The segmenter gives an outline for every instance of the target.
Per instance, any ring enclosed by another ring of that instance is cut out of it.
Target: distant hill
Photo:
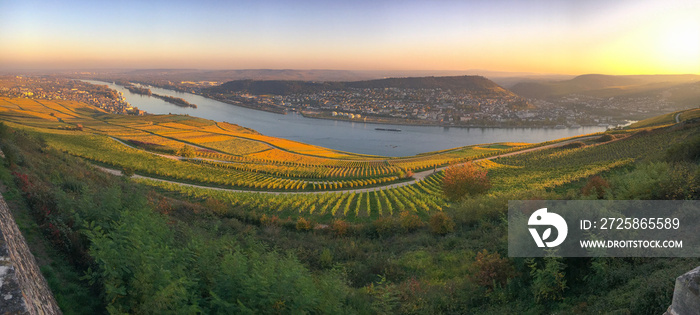
[[[503,88],[487,78],[480,76],[449,76],[447,77],[422,77],[400,78],[391,78],[374,80],[351,82],[344,83],[349,87],[356,88],[396,88],[417,89],[426,88],[431,89],[435,88],[448,89],[460,92],[474,92],[489,91],[493,93],[513,94],[511,92]]]
[[[319,82],[292,80],[233,80],[218,86],[207,89],[206,92],[215,93],[246,92],[255,95],[273,94],[274,95],[284,95],[304,93],[313,93],[326,90],[339,89],[342,87],[340,83],[330,82]]]
[[[76,77],[105,77],[111,80],[126,80],[159,82],[204,81],[211,81],[224,82],[236,80],[286,80],[309,81],[340,81],[347,82],[351,81],[370,80],[389,78],[416,77],[427,77],[431,76],[438,77],[476,75],[487,77],[502,86],[507,87],[519,82],[530,79],[545,80],[561,80],[573,77],[564,75],[493,71],[475,69],[467,70],[341,70],[319,69],[240,69],[218,70],[190,69],[113,69],[96,71],[90,70],[83,74],[77,74],[73,71],[67,71],[49,72],[53,74],[69,75]]]
[[[306,70],[284,69],[249,69],[227,70],[208,70],[186,69],[147,69],[145,70],[136,70],[123,73],[123,76],[134,79],[163,80],[168,80],[177,82],[182,81],[215,81],[224,82],[234,80],[291,80],[314,81],[342,81],[367,79],[368,77],[351,71],[341,70]]]
[[[283,95],[313,93],[322,91],[339,90],[354,88],[394,88],[417,89],[432,89],[437,88],[459,92],[467,92],[489,96],[514,96],[514,94],[490,80],[480,76],[452,76],[448,77],[393,78],[346,82],[323,82],[301,81],[269,80],[238,80],[227,82],[219,86],[210,88],[209,93],[245,92],[257,95],[268,94]]]
[[[552,96],[558,96],[576,93],[596,96],[607,97],[638,94],[658,91],[685,84],[696,82],[700,82],[700,76],[696,75],[641,75],[619,76],[592,74],[587,75],[582,75],[569,80],[557,81],[534,81],[522,82],[514,85],[509,89],[518,95],[529,98],[546,98]]]
[[[682,105],[687,108],[693,107],[700,108],[700,81],[697,82],[679,85],[669,88],[663,91],[666,98],[678,104]]]

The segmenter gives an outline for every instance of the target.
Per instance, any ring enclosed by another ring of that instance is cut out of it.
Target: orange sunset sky
[[[475,69],[572,74],[594,73],[617,74],[700,74],[700,2],[696,0],[634,1],[354,1],[86,1],[0,0],[0,70],[49,69],[144,68],[258,69],[437,70],[460,70]]]

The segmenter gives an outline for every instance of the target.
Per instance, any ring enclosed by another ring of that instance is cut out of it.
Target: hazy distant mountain
[[[356,88],[396,88],[417,89],[426,88],[430,89],[435,88],[447,89],[459,92],[471,92],[488,91],[491,93],[499,93],[512,95],[512,93],[487,78],[480,76],[450,76],[448,77],[427,77],[391,78],[375,80],[351,82],[344,83],[349,87]]]
[[[135,70],[123,73],[124,76],[152,80],[187,81],[225,81],[249,79],[254,80],[291,80],[314,81],[339,81],[360,80],[367,79],[368,77],[351,71],[341,70],[304,70],[282,69],[251,69],[229,70],[207,70],[185,69],[147,69],[145,70]]]
[[[419,77],[433,76],[437,77],[475,75],[486,77],[502,86],[509,87],[516,83],[528,80],[557,80],[570,79],[571,75],[542,74],[523,72],[514,72],[492,71],[475,69],[469,70],[333,70],[315,69],[307,70],[285,69],[249,69],[227,70],[177,69],[114,69],[112,70],[86,70],[85,75],[99,76],[103,78],[158,82],[205,81],[213,81],[224,82],[236,80],[285,80],[308,81],[354,81],[390,78]],[[57,73],[76,76],[76,71],[72,70]]]
[[[393,78],[345,82],[323,82],[301,81],[267,80],[234,80],[208,90],[213,93],[244,92],[258,95],[267,94],[286,95],[290,94],[313,93],[328,90],[341,90],[351,88],[384,88],[431,89],[435,88],[463,92],[469,92],[486,96],[513,96],[514,94],[490,80],[480,76],[453,76],[449,77]]]
[[[569,80],[557,81],[536,81],[522,82],[514,85],[509,89],[513,92],[521,96],[531,98],[544,98],[552,96],[558,96],[575,93],[606,97],[618,96],[645,93],[667,89],[676,86],[700,81],[700,76],[696,75],[643,75],[617,76],[592,74],[575,77]]]
[[[335,90],[344,88],[341,82],[319,82],[291,80],[233,80],[218,86],[207,89],[207,92],[214,93],[244,92],[256,95],[272,94],[275,95],[284,95],[306,93],[314,93],[326,90]]]
[[[509,89],[516,85],[516,84],[528,82],[547,82],[568,80],[574,78],[574,75],[548,74],[532,74],[528,75],[501,76],[491,75],[493,76],[483,75],[503,87]]]
[[[700,81],[697,82],[677,85],[673,87],[662,90],[662,96],[667,99],[686,108],[697,107],[695,108],[700,108]]]

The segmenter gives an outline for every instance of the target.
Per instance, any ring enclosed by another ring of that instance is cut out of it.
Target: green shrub
[[[429,224],[430,229],[431,233],[439,235],[444,235],[450,233],[454,230],[455,224],[453,220],[449,216],[443,212],[438,212],[430,217]]]
[[[670,170],[670,164],[663,162],[653,162],[639,165],[634,169],[627,173],[610,178],[610,182],[616,199],[626,200],[628,199],[651,200],[657,199],[659,184],[663,178],[667,177]]]
[[[515,276],[515,270],[512,264],[507,258],[503,258],[497,253],[490,253],[485,249],[476,254],[475,260],[472,264],[473,271],[471,276],[475,283],[492,290],[497,286],[502,287],[506,285],[507,281]]]
[[[347,232],[349,227],[348,223],[343,220],[339,219],[337,219],[332,222],[331,226],[331,230],[333,231],[336,236],[340,237],[344,236]]]
[[[329,268],[332,266],[333,262],[333,255],[329,249],[328,248],[324,248],[321,252],[319,258],[320,265],[324,268]]]
[[[133,176],[135,172],[133,168],[131,167],[123,167],[122,170],[122,175],[126,177],[131,177]]]
[[[561,146],[561,148],[566,149],[571,149],[585,147],[586,145],[586,144],[580,141],[575,141]]]
[[[602,143],[611,141],[615,139],[611,134],[605,134],[600,137],[594,140],[595,142]]]
[[[696,162],[700,161],[700,134],[699,136],[695,136],[685,141],[680,142],[675,144],[667,150],[666,155],[666,160],[670,162],[682,162],[680,161]]]
[[[414,231],[424,226],[424,224],[420,217],[414,213],[410,213],[406,211],[401,212],[399,221],[401,226],[404,230],[409,232]]]
[[[260,224],[264,226],[276,226],[280,224],[279,219],[279,217],[275,215],[269,216],[267,214],[263,214],[260,218]]]
[[[634,314],[661,314],[665,312],[672,301],[674,286],[674,282],[672,277],[665,278],[653,277],[648,277],[639,291],[642,291],[635,294],[630,302],[630,311]]]
[[[700,198],[700,168],[695,164],[683,162],[679,163],[671,164],[664,162],[653,162],[639,165],[638,167],[626,173],[611,178],[611,186],[613,189],[615,198],[620,199],[663,200],[694,200]]]
[[[658,184],[658,190],[656,195],[656,199],[671,200],[696,200],[700,199],[700,167],[696,164],[685,162],[679,162],[671,165],[667,175],[661,178]]]
[[[583,195],[587,196],[594,195],[599,199],[604,199],[606,192],[610,189],[610,185],[607,180],[598,175],[591,177],[581,191]]]
[[[561,300],[564,292],[567,288],[564,271],[566,266],[563,262],[561,258],[547,257],[544,260],[544,266],[539,266],[534,260],[529,263],[531,278],[532,276],[532,283],[531,287],[536,301],[539,303],[543,303]]]
[[[191,146],[186,144],[176,152],[176,155],[187,158],[192,158],[196,156],[196,152],[194,148]]]
[[[296,225],[296,229],[299,231],[307,231],[311,230],[312,226],[311,222],[308,220],[302,217],[299,217],[297,220]]]
[[[501,214],[506,212],[508,199],[501,196],[482,195],[463,200],[457,204],[453,205],[454,220],[461,225],[474,225],[484,220],[495,220],[499,218]]]
[[[398,225],[395,219],[391,217],[380,217],[373,221],[371,225],[373,231],[379,236],[387,236],[395,234],[398,232]]]

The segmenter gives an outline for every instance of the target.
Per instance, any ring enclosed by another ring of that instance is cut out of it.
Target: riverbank
[[[142,110],[154,114],[181,114],[219,121],[224,121],[253,129],[265,135],[287,139],[347,152],[396,157],[409,156],[425,152],[438,151],[463,146],[484,143],[513,142],[537,143],[551,140],[604,131],[605,127],[600,126],[565,129],[507,126],[502,127],[485,125],[481,126],[447,126],[421,125],[406,123],[399,125],[392,121],[383,125],[378,121],[374,125],[362,121],[340,120],[306,117],[294,111],[284,115],[270,111],[262,111],[257,108],[235,103],[231,104],[198,94],[177,92],[156,87],[150,87],[154,93],[179,97],[198,105],[197,109],[173,106],[159,99],[146,97],[132,93],[121,86],[108,82],[108,86],[122,93],[127,101]],[[375,127],[401,129],[401,132],[376,131]]]
[[[128,81],[121,80],[114,83],[120,85],[127,89],[129,92],[140,95],[148,96],[160,99],[171,104],[178,106],[184,107],[197,108],[197,105],[190,103],[182,98],[165,95],[162,95],[154,93],[148,88],[140,86],[137,86],[132,83]],[[98,81],[104,81],[103,79]]]
[[[352,118],[345,116],[334,116],[324,113],[305,111],[299,111],[300,115],[306,118],[325,120],[343,121],[348,122],[384,125],[388,124],[392,125],[413,126],[436,127],[471,128],[530,128],[553,129],[578,129],[584,127],[594,127],[597,125],[579,125],[574,127],[568,126],[556,125],[552,124],[543,126],[543,125],[533,123],[529,124],[521,124],[515,125],[511,123],[481,124],[465,124],[443,123],[420,120],[394,119],[386,117],[366,116],[359,118]]]
[[[150,96],[157,98],[177,106],[186,107],[197,108],[197,105],[193,104],[192,104],[181,98],[169,96],[166,96],[152,93]]]
[[[351,118],[348,116],[339,115],[333,116],[331,112],[321,111],[310,111],[298,110],[294,108],[288,108],[257,102],[250,101],[246,99],[234,100],[193,90],[189,93],[212,100],[240,107],[266,112],[285,115],[292,111],[300,113],[305,118],[334,121],[341,121],[355,123],[362,123],[384,125],[393,125],[427,127],[484,128],[530,128],[553,129],[579,129],[585,127],[600,127],[602,126],[585,124],[581,125],[561,125],[554,122],[544,125],[543,122],[513,121],[504,122],[488,121],[483,121],[480,123],[456,122],[440,122],[429,120],[409,119],[390,117],[366,116],[364,115],[360,118]],[[117,81],[117,85],[122,85],[133,93],[142,94],[138,91],[134,91]],[[168,87],[156,85],[154,86],[168,90]],[[162,96],[157,94],[150,95],[158,98],[162,98]],[[186,93],[180,91],[170,90],[179,93]],[[178,105],[165,99],[162,100]],[[609,125],[614,127],[614,124]]]
[[[284,109],[275,107],[267,106],[260,105],[259,103],[253,104],[249,104],[242,102],[238,101],[234,101],[223,98],[217,98],[210,95],[198,93],[193,93],[194,95],[198,95],[212,100],[232,105],[246,108],[250,109],[279,114],[286,115],[287,111]]]

